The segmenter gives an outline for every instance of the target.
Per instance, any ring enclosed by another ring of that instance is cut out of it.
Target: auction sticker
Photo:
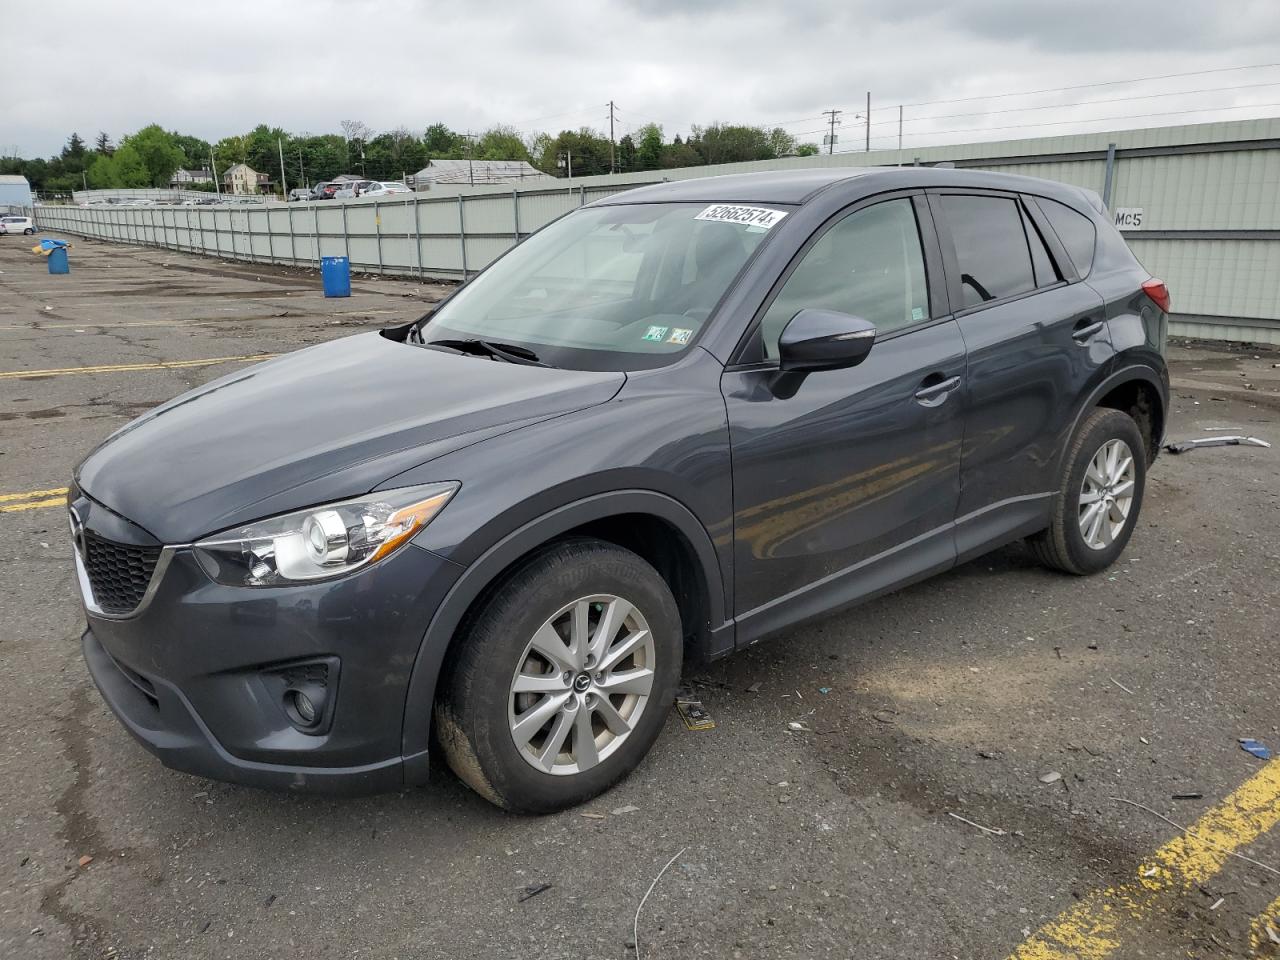
[[[787,216],[786,212],[760,207],[740,205],[718,204],[707,207],[693,219],[703,221],[735,223],[751,228],[769,230]]]

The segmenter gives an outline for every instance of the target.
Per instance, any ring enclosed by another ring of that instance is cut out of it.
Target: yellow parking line
[[[63,497],[68,492],[68,488],[63,487],[29,491],[22,493],[0,494],[0,503],[62,495]]]
[[[231,362],[250,363],[275,358],[276,354],[262,354],[260,355],[224,357],[196,360],[124,364],[29,370],[0,371],[0,379],[90,374],[198,367]]]
[[[1261,955],[1262,948],[1267,947],[1274,949],[1280,941],[1275,938],[1280,937],[1280,897],[1278,897],[1252,922],[1250,930],[1250,939],[1251,955]]]
[[[1280,821],[1280,760],[1273,760],[1180,836],[1162,846],[1139,867],[1136,878],[1121,885],[1096,891],[1034,933],[1011,954],[1009,960],[1104,960],[1120,947],[1123,932],[1153,913],[1161,894],[1183,894],[1214,876],[1239,849],[1252,842]]]
[[[65,506],[66,502],[65,496],[54,498],[16,504],[6,505],[0,506],[0,512],[16,512],[50,507]]]

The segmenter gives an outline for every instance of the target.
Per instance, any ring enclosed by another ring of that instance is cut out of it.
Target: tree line
[[[640,171],[817,154],[816,144],[800,143],[783,129],[720,123],[692,127],[687,136],[667,140],[660,124],[647,124],[613,142],[604,134],[589,127],[523,136],[516,128],[499,124],[478,135],[464,134],[438,122],[418,134],[403,126],[379,134],[360,121],[342,121],[340,133],[296,134],[263,124],[244,134],[225,137],[215,143],[150,124],[114,142],[102,131],[91,146],[73,132],[59,154],[48,158],[0,158],[0,174],[22,174],[40,195],[66,194],[81,188],[167,187],[176,169],[209,170],[212,162],[220,177],[233,164],[244,163],[257,172],[268,174],[278,191],[282,158],[286,180],[291,187],[313,184],[349,172],[384,181],[413,175],[433,159],[522,160],[553,176],[575,176]]]

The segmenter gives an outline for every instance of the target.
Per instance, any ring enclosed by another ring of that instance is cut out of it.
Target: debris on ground
[[[758,693],[762,686],[762,682],[755,682],[746,688],[746,692],[751,693]]]
[[[695,731],[714,729],[716,725],[713,719],[700,700],[692,699],[677,699],[676,708],[687,729]]]
[[[1263,760],[1267,760],[1271,759],[1271,752],[1267,747],[1257,740],[1252,738],[1238,738],[1238,742],[1242,749],[1259,759]]]
[[[539,883],[525,886],[517,901],[524,902],[544,892],[552,887],[552,883]]]
[[[1203,798],[1203,794],[1199,792],[1189,792],[1187,793],[1175,793],[1171,795],[1171,799],[1176,800],[1199,800]]]
[[[1271,443],[1251,436],[1237,435],[1199,438],[1188,440],[1172,442],[1165,445],[1164,449],[1172,454],[1179,454],[1202,447],[1244,445],[1271,448]]]
[[[1209,909],[1211,912],[1215,911],[1225,903],[1225,898],[1219,897],[1215,902]]]
[[[1057,771],[1051,771],[1044,774],[1039,777],[1040,782],[1047,784],[1051,784],[1060,781],[1062,778],[1062,774]]]
[[[953,812],[948,812],[948,816],[977,829],[987,834],[995,836],[1003,836],[1007,835],[1007,831],[999,828],[992,828],[984,826],[957,814]]]
[[[787,723],[789,731],[806,732],[810,732],[809,728],[797,721],[791,721]]]
[[[605,819],[606,814],[595,812],[583,812],[579,816],[589,819]]]
[[[638,929],[640,916],[643,906],[663,875],[688,848],[683,846],[662,868],[655,877],[638,904],[633,924],[633,935],[631,943],[635,950],[637,960],[639,960],[641,954]]]
[[[616,816],[622,815],[630,813],[639,812],[639,807],[632,804],[628,804],[612,810],[612,814]]]
[[[889,710],[880,710],[873,713],[873,718],[878,722],[885,724],[892,724],[896,722],[896,716],[894,712]]]
[[[90,855],[82,855],[78,861],[78,865],[83,868],[90,864],[94,859],[94,857]]]
[[[1117,680],[1113,677],[1109,677],[1110,681],[1116,686],[1127,694],[1133,695],[1133,691]]]

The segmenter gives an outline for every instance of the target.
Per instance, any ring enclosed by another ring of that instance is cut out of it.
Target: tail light
[[[1152,278],[1142,283],[1142,289],[1163,313],[1169,313],[1171,302],[1171,297],[1167,286],[1163,280]]]

